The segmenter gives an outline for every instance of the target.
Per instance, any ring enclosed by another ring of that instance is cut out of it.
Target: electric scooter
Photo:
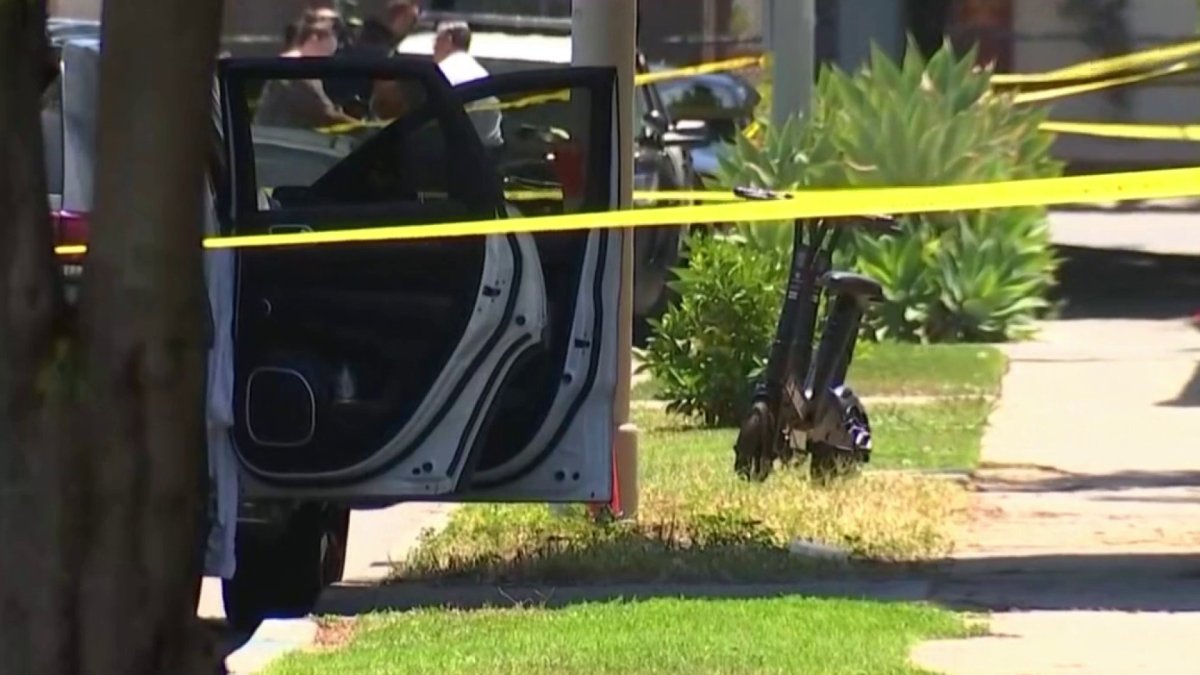
[[[871,458],[871,427],[864,405],[845,383],[865,308],[884,297],[881,283],[864,275],[832,269],[832,253],[849,226],[880,232],[896,232],[895,220],[878,216],[812,220],[797,219],[794,224],[793,247],[789,281],[776,332],[765,369],[735,443],[735,471],[744,479],[762,481],[770,475],[777,460],[785,465],[809,461],[811,479],[821,483],[853,473]],[[746,187],[734,189],[735,195],[748,200],[791,199],[791,195]],[[824,323],[817,343],[818,319],[824,306]]]

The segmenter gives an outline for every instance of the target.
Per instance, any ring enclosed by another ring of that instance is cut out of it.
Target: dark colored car
[[[734,137],[754,120],[756,109],[762,100],[760,94],[750,82],[734,73],[722,72],[697,75],[661,82],[658,86],[663,103],[673,119],[682,122],[699,121],[707,135],[706,141],[694,143],[690,148],[694,172],[704,180],[716,176],[718,158],[723,146],[734,141]],[[669,70],[670,66],[659,63],[649,68],[652,72]]]

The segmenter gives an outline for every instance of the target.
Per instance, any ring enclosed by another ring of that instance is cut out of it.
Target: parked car
[[[663,104],[673,120],[684,123],[700,122],[707,135],[704,141],[694,143],[690,149],[694,172],[704,181],[714,178],[717,172],[719,155],[726,144],[734,142],[734,136],[754,121],[755,111],[761,101],[761,95],[752,84],[735,73],[721,72],[696,75],[661,82],[658,86]],[[672,66],[659,62],[650,67],[651,72],[670,70]]]
[[[689,190],[703,187],[693,167],[691,146],[711,143],[710,135],[702,120],[676,121],[664,101],[658,83],[638,87],[634,98],[635,118],[640,126],[635,137],[634,185],[636,190]],[[526,22],[511,17],[443,12],[436,15],[440,19],[463,19],[473,24],[470,52],[490,73],[499,74],[571,65],[572,45],[570,34],[561,30],[564,22],[554,20]],[[641,343],[648,334],[647,320],[660,317],[673,298],[668,286],[674,268],[681,264],[686,226],[638,228],[635,235],[634,296],[635,338]],[[424,25],[408,36],[398,47],[399,53],[432,58],[435,34],[432,25]],[[649,72],[649,67],[639,53],[638,72]]]
[[[237,251],[234,345],[234,439],[241,487],[236,575],[224,583],[226,611],[232,624],[247,629],[266,617],[309,613],[321,589],[342,576],[349,509],[380,508],[407,501],[604,502],[611,494],[612,421],[619,345],[617,319],[622,231],[604,229],[546,234],[499,234],[448,239],[245,249]],[[616,72],[610,68],[547,68],[504,73],[453,89],[428,58],[401,57],[378,61],[272,58],[222,60],[217,75],[224,170],[215,172],[217,209],[223,234],[247,235],[511,217],[515,213],[603,211],[614,205],[612,138]],[[59,243],[86,243],[94,157],[98,39],[77,33],[53,36],[64,66],[46,91],[47,169]],[[300,125],[265,126],[254,119],[259,98],[272,83],[341,77],[400,83],[409,98],[407,112],[390,123],[340,132]],[[504,147],[484,148],[467,109],[496,102],[505,106],[564,89],[570,96],[503,108]],[[510,201],[505,191],[533,184],[562,194]]]

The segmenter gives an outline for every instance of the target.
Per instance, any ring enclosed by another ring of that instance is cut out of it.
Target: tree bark
[[[73,591],[71,564],[62,554],[71,507],[67,502],[69,482],[65,477],[77,472],[70,446],[72,396],[67,365],[73,344],[63,320],[62,294],[53,259],[39,112],[45,65],[44,3],[34,0],[0,0],[0,325],[0,547],[0,671],[15,673],[67,673],[69,630],[49,629],[70,614]]]
[[[65,320],[49,228],[38,107],[44,34],[44,3],[38,0],[0,0],[0,257],[0,572],[0,672],[51,674],[114,673],[212,673],[213,651],[194,613],[205,502],[204,394],[206,300],[201,259],[202,201],[212,75],[220,24],[220,0],[109,0],[105,5],[95,196],[78,331]]]

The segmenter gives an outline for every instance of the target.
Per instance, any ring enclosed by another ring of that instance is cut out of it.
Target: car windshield
[[[752,107],[753,103],[747,94],[735,79],[720,76],[704,76],[661,82],[658,88],[664,104],[674,116],[684,118],[707,118],[715,116],[739,116]]]

